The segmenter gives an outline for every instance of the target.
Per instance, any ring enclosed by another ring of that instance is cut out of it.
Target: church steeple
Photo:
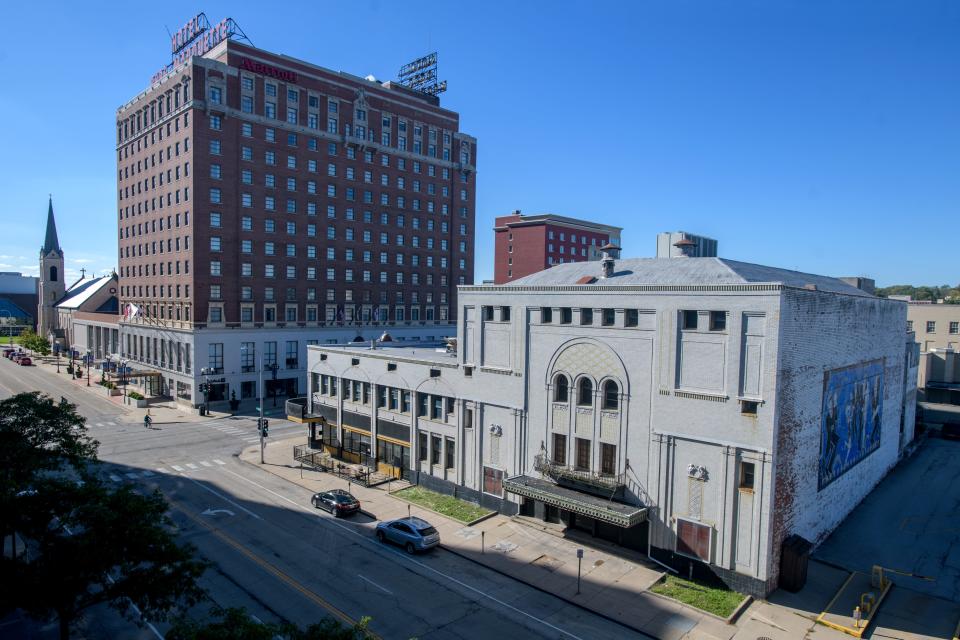
[[[63,252],[59,244],[58,238],[52,205],[52,196],[50,196],[48,207],[48,212],[44,245],[41,250],[41,256],[46,256],[53,252],[63,258]]]

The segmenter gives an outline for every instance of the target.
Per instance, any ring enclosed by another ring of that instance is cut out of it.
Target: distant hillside
[[[886,297],[893,295],[909,295],[914,300],[923,300],[936,301],[943,298],[945,302],[953,304],[960,304],[960,285],[956,286],[945,285],[934,286],[894,285],[887,287],[877,288],[875,292],[877,296]]]

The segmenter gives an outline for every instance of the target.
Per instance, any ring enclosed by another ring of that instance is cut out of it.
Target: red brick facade
[[[438,99],[395,85],[366,81],[227,40],[202,58],[196,57],[117,111],[119,263],[121,310],[133,302],[151,323],[179,328],[349,324],[356,312],[368,324],[377,310],[388,322],[446,324],[455,320],[457,284],[473,284],[476,140],[459,132],[459,114],[440,108]]]
[[[516,212],[509,216],[498,217],[495,221],[495,250],[494,283],[499,284],[507,283],[547,268],[553,264],[599,259],[599,248],[611,241],[619,246],[620,228],[548,214],[528,216]]]

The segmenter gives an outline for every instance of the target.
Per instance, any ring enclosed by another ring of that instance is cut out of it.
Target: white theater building
[[[651,555],[654,559],[685,570],[691,563],[743,592],[764,595],[777,586],[781,543],[791,533],[819,543],[885,475],[913,435],[910,420],[901,421],[906,380],[906,304],[873,296],[837,279],[715,258],[614,259],[608,256],[601,262],[562,264],[508,284],[459,287],[457,349],[452,353],[427,347],[311,346],[308,353],[309,393],[301,418],[314,425],[312,444],[340,457],[514,514],[555,522]],[[323,417],[322,437],[315,424]]]

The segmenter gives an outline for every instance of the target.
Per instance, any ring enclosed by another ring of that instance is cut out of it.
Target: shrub
[[[145,396],[144,396],[138,392],[134,391],[132,391],[127,394],[129,398],[136,400],[141,400],[145,398]]]

